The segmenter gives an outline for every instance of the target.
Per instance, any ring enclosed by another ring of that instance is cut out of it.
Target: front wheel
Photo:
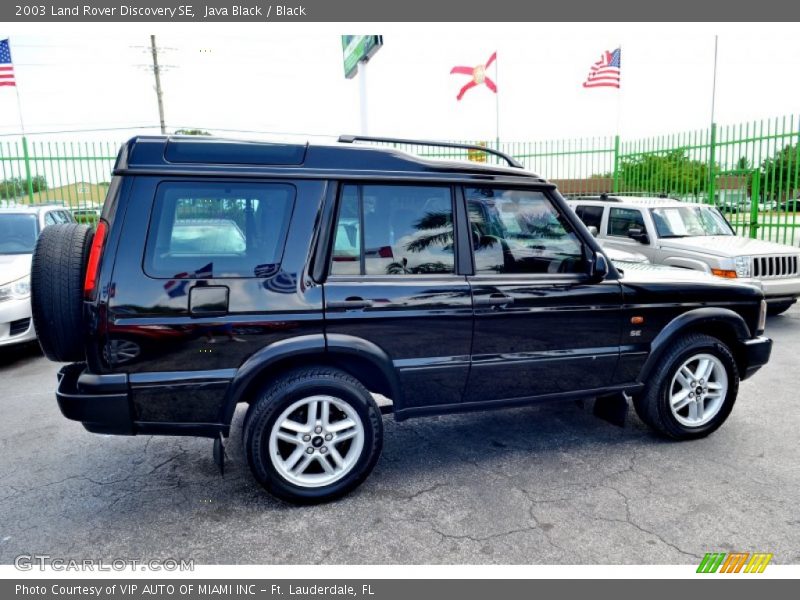
[[[297,370],[270,384],[250,407],[244,424],[244,447],[253,476],[271,493],[287,501],[306,504],[330,501],[351,491],[367,478],[378,459],[382,445],[383,426],[380,411],[371,395],[358,380],[337,369],[318,367]]]
[[[705,437],[721,426],[730,414],[738,394],[739,376],[735,361],[728,347],[717,338],[700,334],[689,334],[678,339],[663,357],[642,394],[634,398],[634,406],[639,417],[658,432],[674,439],[684,440]]]

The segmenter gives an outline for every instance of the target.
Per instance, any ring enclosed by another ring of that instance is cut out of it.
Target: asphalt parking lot
[[[706,551],[772,551],[775,564],[800,563],[800,412],[796,403],[800,379],[800,308],[796,308],[769,321],[767,332],[776,341],[771,362],[751,380],[744,382],[732,416],[721,430],[703,441],[675,443],[655,437],[633,416],[623,429],[598,419],[571,403],[398,422],[387,417],[384,453],[373,475],[352,495],[331,505],[297,508],[272,499],[251,479],[238,441],[244,411],[238,411],[229,444],[226,474],[221,478],[212,460],[210,440],[189,438],[97,436],[61,416],[53,395],[57,367],[32,350],[5,352],[0,356],[0,379],[3,389],[0,434],[0,564],[12,563],[16,555],[37,553],[63,558],[192,558],[199,564],[336,563],[663,564],[697,563]]]

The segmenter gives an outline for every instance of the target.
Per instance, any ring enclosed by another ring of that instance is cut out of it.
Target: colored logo
[[[763,573],[769,563],[773,557],[773,553],[706,553],[698,567],[696,573]]]

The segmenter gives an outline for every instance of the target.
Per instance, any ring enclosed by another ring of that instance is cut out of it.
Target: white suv
[[[599,242],[605,247],[644,254],[651,263],[696,270],[727,279],[740,279],[761,284],[768,304],[768,312],[773,315],[782,313],[795,303],[800,293],[800,248],[738,236],[716,207],[683,202],[671,199],[603,195],[568,199],[568,203],[589,229],[595,231]]]

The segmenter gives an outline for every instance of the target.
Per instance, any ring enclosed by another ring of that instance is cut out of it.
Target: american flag
[[[583,88],[606,87],[620,88],[621,54],[621,47],[611,51],[607,51],[602,54],[600,60],[594,63],[591,68],[586,80],[583,84]]]
[[[10,48],[8,39],[0,40],[0,86],[16,86]]]
[[[175,298],[187,295],[187,287],[190,279],[209,279],[213,277],[213,262],[212,262],[191,273],[185,272],[174,275],[172,279],[166,282],[163,287],[170,298]]]

